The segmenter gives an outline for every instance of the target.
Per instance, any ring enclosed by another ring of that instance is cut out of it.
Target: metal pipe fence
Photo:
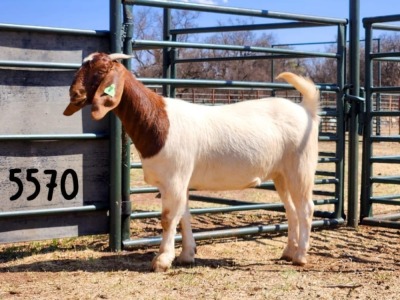
[[[334,151],[321,151],[319,161],[321,168],[317,172],[316,186],[327,186],[314,191],[316,205],[326,205],[333,207],[332,211],[315,211],[315,217],[325,219],[321,221],[314,221],[313,226],[324,226],[335,225],[344,223],[343,205],[344,153],[344,115],[343,90],[344,85],[346,28],[347,20],[271,12],[271,11],[241,9],[236,8],[167,1],[133,1],[125,0],[124,5],[145,6],[159,7],[164,9],[163,41],[143,40],[132,40],[132,50],[151,49],[163,49],[164,53],[163,72],[163,78],[137,78],[145,84],[154,86],[162,85],[165,96],[174,97],[178,88],[185,87],[207,89],[223,88],[238,89],[253,89],[260,88],[268,90],[274,94],[282,91],[293,90],[291,86],[282,83],[202,79],[192,79],[176,78],[178,65],[195,62],[219,60],[215,58],[196,57],[187,59],[182,59],[176,56],[176,49],[186,48],[193,49],[212,49],[225,50],[239,53],[245,51],[250,55],[244,59],[262,60],[302,57],[333,59],[337,61],[337,83],[333,84],[318,83],[318,89],[334,94],[334,107],[323,107],[320,115],[334,119],[336,124],[330,132],[321,132],[319,138],[321,142],[332,143]],[[280,48],[259,47],[238,45],[228,45],[176,42],[178,34],[189,34],[251,30],[276,30],[286,28],[318,27],[316,26],[336,26],[338,34],[336,53],[302,51]],[[185,9],[210,13],[220,13],[258,17],[268,21],[269,19],[290,20],[290,22],[276,23],[267,23],[241,26],[230,26],[195,28],[171,28],[170,19],[170,13],[171,9]],[[222,207],[191,208],[191,213],[195,215],[206,213],[224,213],[259,209],[264,210],[283,212],[283,205],[279,203],[253,203],[245,201],[197,195],[195,190],[188,195],[190,200],[227,205]],[[285,224],[245,228],[238,228],[206,232],[198,232],[194,234],[195,238],[199,239],[257,233],[280,229],[286,229]],[[157,188],[146,186],[130,188],[130,192],[133,196],[131,219],[139,219],[160,217],[160,211],[139,212],[135,210],[135,197],[143,193],[159,193]],[[144,238],[140,239],[133,237],[122,241],[124,247],[134,247],[160,243],[160,237]],[[273,182],[265,182],[260,185],[259,189],[274,190]],[[130,166],[135,169],[140,169],[140,163],[134,161]],[[240,56],[233,56],[222,59],[227,60],[241,60]],[[175,240],[181,240],[179,234]],[[260,53],[254,56],[250,53]]]
[[[372,45],[372,39],[374,30],[386,30],[387,32],[400,31],[400,26],[386,23],[400,20],[400,15],[392,15],[371,18],[364,18],[363,22],[366,34],[365,65],[365,97],[366,95],[363,133],[363,152],[362,156],[363,162],[362,166],[361,205],[360,214],[361,224],[380,226],[384,226],[394,228],[400,228],[400,218],[398,213],[394,212],[383,215],[378,215],[373,211],[378,205],[382,205],[395,207],[400,205],[400,194],[397,192],[400,184],[400,174],[376,174],[373,167],[379,165],[391,165],[400,163],[400,157],[398,153],[394,152],[384,155],[379,155],[375,154],[374,149],[379,143],[386,143],[389,150],[391,143],[400,143],[400,131],[380,133],[374,134],[373,128],[375,123],[381,123],[382,118],[392,119],[396,118],[400,121],[400,110],[392,109],[377,102],[382,98],[377,96],[380,92],[394,95],[400,91],[400,87],[392,86],[381,86],[381,82],[373,83],[373,73],[374,61],[389,61],[398,62],[400,58],[400,52],[374,52]],[[384,185],[385,194],[377,191],[377,185]]]

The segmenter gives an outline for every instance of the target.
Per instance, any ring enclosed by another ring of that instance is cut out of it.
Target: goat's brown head
[[[85,58],[82,65],[75,75],[69,91],[70,95],[70,103],[64,111],[64,115],[69,116],[78,111],[86,105],[92,105],[91,114],[93,119],[98,120],[102,119],[108,112],[118,106],[123,92],[125,74],[126,70],[122,64],[116,61],[118,59],[127,59],[132,57],[124,54],[108,54],[96,52]]]

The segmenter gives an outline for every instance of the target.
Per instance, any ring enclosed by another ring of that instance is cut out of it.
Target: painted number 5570
[[[78,193],[79,189],[78,177],[75,171],[71,169],[67,169],[62,173],[60,181],[60,188],[62,196],[67,200],[71,200],[75,198]],[[17,185],[18,188],[16,193],[10,197],[11,202],[20,198],[24,190],[24,184],[21,177],[23,177],[22,173],[22,169],[16,168],[9,170],[9,180]],[[39,181],[36,177],[36,174],[39,173],[39,169],[31,168],[26,170],[26,174],[25,178],[27,182],[34,186],[34,192],[26,198],[29,201],[36,199],[40,193],[41,189],[41,185]],[[57,171],[49,169],[42,172],[49,177],[49,179],[46,185],[48,191],[47,200],[50,201],[53,199],[54,189],[58,186],[57,181]],[[68,192],[66,188],[67,180],[71,180],[72,191]]]

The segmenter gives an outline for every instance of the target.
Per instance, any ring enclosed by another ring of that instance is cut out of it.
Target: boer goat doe
[[[159,188],[162,199],[162,240],[158,255],[153,259],[152,266],[153,271],[166,271],[171,265],[175,257],[174,235],[179,222],[182,233],[182,251],[177,260],[181,263],[193,263],[197,245],[193,237],[188,206],[188,190],[229,190],[255,187],[265,180],[273,180],[277,191],[285,207],[289,225],[288,242],[281,257],[298,265],[306,264],[314,205],[311,198],[318,155],[319,92],[311,81],[288,72],[283,73],[278,76],[290,83],[303,95],[303,103],[297,104],[282,98],[270,98],[212,107],[193,104],[177,99],[164,98],[144,86],[117,60],[131,58],[123,54],[93,53],[83,60],[83,64],[76,74],[70,89],[70,102],[63,115],[70,116],[86,105],[91,105],[91,115],[94,120],[100,120],[111,110],[120,118],[126,131],[131,138],[141,157],[145,182]]]

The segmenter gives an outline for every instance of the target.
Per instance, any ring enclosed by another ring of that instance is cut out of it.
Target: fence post
[[[130,154],[130,147],[131,141],[129,137],[125,131],[123,131],[122,135],[122,198],[121,219],[122,241],[130,238],[130,223],[131,219],[130,216],[132,212],[130,197],[130,173],[131,169]],[[128,5],[124,5],[123,8],[124,39],[123,44],[123,52],[126,54],[131,55],[133,51],[132,50],[133,26],[133,18],[132,11],[133,7]],[[124,65],[128,70],[132,70],[132,61],[130,59],[122,61]]]
[[[358,134],[358,104],[352,103],[350,111],[349,130],[349,151],[348,168],[349,172],[348,185],[348,218],[347,225],[353,227],[358,227],[358,146],[359,139]],[[360,86],[359,76],[361,71],[359,70],[360,64],[359,44],[360,14],[360,0],[350,0],[350,46],[349,44],[350,52],[349,68],[350,72],[350,82],[352,86],[350,90],[350,95],[359,96]]]
[[[121,136],[122,129],[121,123],[117,117],[113,114],[110,114],[110,154],[111,158],[110,171],[110,225],[109,246],[111,251],[120,251],[122,247],[121,232],[121,188],[122,184],[121,176],[122,172],[121,167],[121,151],[122,147]],[[110,49],[112,53],[121,52],[121,0],[110,0]]]

